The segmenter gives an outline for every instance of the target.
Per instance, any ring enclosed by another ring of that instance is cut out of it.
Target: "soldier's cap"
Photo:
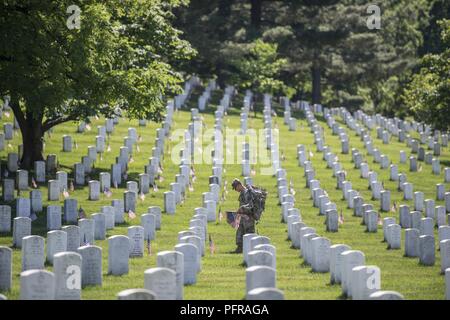
[[[234,179],[231,185],[234,191],[235,189],[236,191],[236,187],[239,185],[242,185],[241,181],[238,179]]]

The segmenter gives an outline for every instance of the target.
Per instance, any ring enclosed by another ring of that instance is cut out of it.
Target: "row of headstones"
[[[102,269],[101,248],[94,245],[95,240],[104,240],[106,236],[106,230],[114,228],[114,220],[108,219],[105,213],[92,214],[91,219],[80,219],[77,226],[73,225],[64,227],[60,230],[54,230],[47,233],[47,245],[45,250],[45,239],[39,236],[31,235],[23,237],[14,245],[22,249],[22,272],[44,269],[45,261],[54,266],[56,281],[56,299],[68,299],[81,298],[81,286],[102,284]],[[117,275],[127,274],[129,270],[129,257],[142,257],[144,253],[144,240],[150,247],[150,241],[155,240],[156,230],[161,227],[160,211],[159,207],[150,207],[149,211],[154,213],[148,213],[141,216],[141,226],[133,226],[128,228],[128,236],[118,235],[108,238],[108,274]],[[6,247],[2,247],[0,257],[0,290],[10,290],[12,283],[12,250]],[[28,299],[39,298],[40,290],[27,283],[36,277],[21,273],[21,299]],[[80,287],[74,288],[75,284],[71,280],[76,281],[76,275],[82,283]]]
[[[372,195],[373,199],[380,199],[380,195],[382,187],[382,183],[377,181],[377,173],[370,171],[367,163],[363,161],[362,157],[358,150],[352,148],[352,160],[355,164],[355,168],[360,168],[361,172],[361,178],[369,178],[369,187],[372,191]],[[390,167],[390,181],[399,181],[399,190],[404,191],[404,200],[413,200],[413,185],[406,182],[406,174],[398,174],[398,169],[397,165],[391,164]],[[444,200],[445,186],[444,184],[436,184],[436,200]],[[430,210],[434,211],[434,200],[428,199],[425,202],[427,209],[427,213]],[[423,207],[423,193],[420,192],[419,196],[422,195],[419,199],[420,207]],[[440,212],[446,209],[442,207],[436,207],[436,211]],[[341,173],[338,177],[338,186],[340,183],[339,179],[343,180],[343,176]],[[333,163],[334,174],[336,174],[336,168]],[[444,221],[445,219],[445,210],[444,213]],[[330,115],[328,119],[332,118]]]
[[[201,258],[205,253],[205,242],[207,238],[207,225],[208,221],[215,221],[215,205],[213,210],[209,203],[218,201],[218,193],[222,176],[222,170],[221,166],[213,166],[213,175],[209,177],[210,181],[210,192],[203,193],[203,207],[195,208],[194,216],[189,223],[189,229],[178,232],[178,243],[175,247],[175,252],[164,252],[158,254],[158,266],[160,263],[160,255],[172,256],[174,263],[170,266],[173,270],[161,267],[150,269],[145,272],[145,288],[157,296],[159,291],[160,299],[182,299],[183,295],[183,285],[191,285],[197,283],[197,275],[201,270]],[[195,139],[196,131],[191,130],[196,128],[191,126],[185,136],[185,148],[181,150],[180,155],[182,164],[191,160],[192,144],[190,139]],[[142,289],[129,289],[129,290],[118,294],[119,299],[137,299],[141,294]],[[222,124],[223,110],[223,106],[219,106],[221,110],[216,111],[216,125],[221,129]],[[213,152],[214,164],[221,164],[221,152],[216,148]],[[200,120],[198,114],[198,109],[191,109],[191,117],[194,122]],[[170,198],[170,194],[164,198],[173,202],[169,205],[177,206]],[[146,294],[150,299],[152,295]]]
[[[438,139],[438,131],[435,131],[435,137],[429,137],[428,149],[433,149],[433,153],[429,152],[425,153],[425,149],[419,146],[419,141],[412,139],[408,134],[406,141],[406,145],[411,148],[411,154],[418,153],[418,157],[411,155],[409,159],[410,161],[410,171],[414,172],[419,170],[417,161],[425,161],[426,164],[432,164],[432,173],[439,176],[441,169],[439,159],[432,157],[441,155],[441,145],[434,139]],[[368,141],[366,141],[366,131],[359,126],[349,112],[342,108],[338,109],[331,109],[331,113],[335,114],[339,114],[346,124],[359,135],[361,135],[362,142],[363,140],[370,155],[375,150],[372,146],[372,142],[369,135]],[[382,127],[377,127],[377,138],[382,139],[384,144],[389,143],[389,133]],[[400,153],[400,163],[406,163],[406,153],[402,150]],[[444,134],[442,137],[442,146],[448,146],[448,135]],[[450,181],[450,171],[445,172],[445,182]],[[426,143],[423,137],[428,134],[423,132],[421,134],[421,143]],[[400,134],[399,139],[400,142],[404,142],[404,138],[400,140],[400,137],[405,135]],[[375,152],[374,157],[378,156]],[[372,130],[369,126],[368,130]]]
[[[175,96],[173,101],[174,107],[177,110],[183,107],[190,96],[193,89],[196,87],[201,85],[201,82],[198,76],[192,76],[184,83],[183,93],[180,94]]]
[[[398,137],[399,142],[404,142],[406,138],[409,143],[412,139],[408,132],[415,131],[420,134],[420,143],[424,144],[428,144],[429,149],[434,149],[434,142],[439,142],[440,139],[442,146],[448,146],[448,133],[442,133],[438,130],[432,131],[431,126],[414,121],[410,122],[396,118],[389,118],[383,117],[379,114],[377,114],[372,116],[366,115],[363,111],[359,110],[353,114],[355,119],[362,122],[365,126],[371,130],[377,125],[389,131],[390,134]],[[344,114],[348,111],[344,108],[333,110],[335,114]]]
[[[368,164],[362,160],[362,156],[358,150],[352,148],[352,160],[355,164],[355,168],[360,168],[361,172],[361,178],[369,178],[369,189],[372,189],[372,193],[373,199],[380,199],[381,182],[377,182],[377,173],[369,170]],[[404,193],[403,200],[413,200],[413,184],[406,182],[406,175],[402,173],[399,174],[397,165],[391,163],[390,168],[390,181],[398,181],[398,189]],[[445,194],[445,185],[440,183],[441,184],[436,184],[436,200],[446,200],[446,208],[440,206],[436,207],[436,212],[438,212],[440,216],[444,215],[444,221],[445,219],[445,208],[449,212],[450,194]],[[428,199],[424,202],[423,197],[423,193],[419,192],[417,195],[417,206],[421,208],[417,210],[423,210],[423,205],[425,202],[426,208],[426,216],[429,216],[428,211],[434,211],[434,200]],[[450,180],[450,168],[445,168],[445,181]],[[417,171],[417,164],[413,164],[416,169],[412,171]],[[405,151],[400,151],[401,155],[401,159]],[[328,116],[328,119],[332,119],[332,116]],[[336,172],[335,167],[333,167],[335,174]],[[377,160],[375,156],[375,161]]]
[[[345,245],[337,245],[331,246],[330,240],[319,236],[315,233],[315,229],[307,227],[302,221],[300,211],[284,203],[282,206],[282,218],[284,219],[288,214],[286,221],[288,225],[288,239],[292,241],[292,247],[301,249],[300,253],[307,264],[311,265],[313,272],[327,272],[331,271],[331,283],[341,282],[341,278],[345,279],[342,283],[343,292],[346,296],[355,299],[404,299],[401,295],[395,292],[380,290],[380,269],[375,266],[365,266],[363,261],[354,263],[354,259],[365,255],[359,251],[350,251],[344,256],[348,256],[344,269],[335,259],[331,259],[332,248],[342,248],[346,247],[346,251],[351,249]],[[320,215],[326,213],[327,217],[326,219],[327,231],[337,231],[338,225],[338,218],[337,211],[334,204],[330,202],[324,194],[322,189],[313,187],[319,186],[320,182],[314,178],[311,162],[304,159],[300,153],[305,154],[306,151],[303,145],[298,145],[298,156],[304,160],[301,162],[305,169],[305,176],[307,180],[307,186],[311,189],[314,207],[321,206]],[[306,116],[310,124],[314,126],[315,122],[313,118],[313,114],[308,110],[306,110]],[[374,285],[371,287],[366,286],[368,278],[372,279]],[[315,130],[315,135],[320,138],[322,130]]]
[[[210,80],[207,86],[202,94],[198,99],[198,108],[200,111],[204,111],[206,109],[211,98],[211,92],[217,89],[217,87],[216,80],[212,79],[214,80]]]
[[[361,172],[361,178],[369,178],[369,187],[372,191],[372,195],[373,199],[380,199],[380,195],[382,187],[382,183],[377,181],[378,176],[376,172],[369,171],[369,167],[367,163],[363,161],[362,157],[359,151],[353,148],[352,149],[352,160],[355,164],[355,168],[360,168]],[[391,164],[390,167],[390,181],[399,181],[399,190],[402,190],[404,193],[404,200],[413,200],[413,184],[406,182],[406,175],[401,173],[399,175],[397,165]],[[445,184],[436,184],[436,200],[444,200],[445,188]],[[431,207],[431,205],[434,207],[434,201],[430,200],[425,200],[431,204],[426,207]],[[338,176],[338,186],[340,183],[339,179],[343,180],[343,173]],[[333,163],[333,168],[334,172],[333,175],[337,174],[335,163]],[[422,199],[418,202],[422,202],[421,207],[423,207],[423,193],[419,193],[422,195]],[[440,207],[435,210],[441,210],[444,209]],[[328,119],[332,119],[332,117],[328,115]],[[328,165],[330,166],[330,162]],[[450,173],[450,167],[449,170]]]
[[[345,120],[350,129],[355,130],[357,134],[361,136],[361,141],[363,141],[369,155],[373,155],[375,163],[380,163],[381,169],[385,169],[390,165],[391,174],[391,179],[397,179],[398,168],[397,165],[391,164],[389,162],[388,157],[380,154],[380,152],[377,148],[373,148],[373,143],[369,133],[368,135],[364,129],[357,128],[356,130],[348,123],[352,123],[353,119],[347,111]],[[425,160],[426,164],[432,164],[432,174],[439,175],[441,171],[440,163],[439,159],[433,157],[431,153],[424,155],[424,149],[421,153],[419,150],[419,157],[411,156],[409,158],[409,166],[410,172],[418,172],[418,165],[417,160]],[[329,127],[332,123],[333,133],[337,130],[341,130],[341,129],[330,114],[326,112],[325,117],[328,119]],[[444,168],[444,182],[450,182],[450,168]],[[401,150],[400,153],[400,163],[406,163],[407,157],[405,151]],[[359,157],[355,163],[355,167],[359,167],[361,159]],[[344,142],[342,145],[342,152],[346,148],[348,154],[348,144],[344,146]]]
[[[334,173],[332,174],[337,176],[337,187],[344,190],[344,196],[348,201],[348,208],[355,208],[355,214],[360,216],[363,206],[363,199],[362,199],[347,189],[350,188],[345,180],[345,173],[337,171],[340,166],[336,165],[339,163],[334,162],[333,167]],[[370,183],[369,187],[372,191],[373,199],[380,199],[382,184],[376,181],[377,177],[376,172],[371,172],[367,175],[363,173],[369,170],[366,163],[361,163],[361,176],[364,178],[369,178]],[[436,208],[436,214],[438,217],[438,226],[445,224],[445,208],[440,206]],[[425,200],[426,208],[426,216],[434,216],[434,201],[429,199]],[[412,185],[403,183],[405,193],[405,197],[409,199],[412,198]],[[356,162],[357,150],[353,149],[352,148],[353,162]],[[300,149],[299,154],[299,159],[304,159],[304,154]],[[422,195],[420,211],[423,209],[423,193],[419,193]],[[442,193],[442,186],[438,186],[438,193]],[[369,225],[368,229],[376,229],[376,224],[373,227]],[[305,162],[300,160],[300,164]],[[330,162],[328,162],[328,167],[330,167]],[[302,148],[301,144],[298,149]],[[363,168],[367,168],[367,170],[363,170]],[[389,207],[386,204],[386,209]],[[367,166],[362,166],[364,164]],[[376,223],[376,220],[373,222]]]
[[[180,150],[179,158],[180,156],[179,174],[176,175],[175,182],[171,183],[170,186],[171,190],[164,192],[164,211],[169,214],[175,214],[176,209],[176,205],[182,202],[182,199],[186,189],[191,184],[191,178],[194,174],[192,167],[193,156],[195,153],[195,148],[200,147],[196,145],[196,141],[200,141],[202,140],[197,138],[200,136],[203,123],[199,114],[199,110],[195,108],[191,110],[191,118],[192,122],[188,124],[188,128],[184,133],[184,148]],[[208,201],[208,208],[211,213],[209,214],[210,220],[213,214],[215,219],[215,202],[204,198],[204,202]],[[218,199],[219,191],[219,187],[216,182],[215,186],[210,186],[210,191],[215,190],[213,197]]]
[[[421,213],[415,214],[415,226],[421,230],[408,231],[405,250],[411,252],[411,248],[415,248],[414,256],[420,256],[420,263],[426,265],[433,265],[435,260],[434,237],[434,220],[430,217],[421,219]],[[353,208],[355,216],[362,216],[363,220],[362,224],[367,226],[366,232],[377,232],[377,226],[379,223],[379,214],[374,210],[372,205],[363,203],[363,199],[358,195],[347,190],[346,194],[349,201],[349,208]],[[401,226],[396,224],[394,218],[385,218],[383,221],[384,238],[388,243],[388,249],[400,249],[401,243]],[[441,252],[441,270],[443,271],[449,267],[450,260],[450,253],[446,243],[448,236],[446,232],[450,227],[446,226],[442,226],[440,230],[440,241],[445,250]],[[330,211],[321,207],[325,205],[322,201],[324,196],[319,196],[321,209],[320,215],[325,211],[327,215],[326,223],[328,231],[333,231],[338,225],[338,216],[335,210]],[[403,220],[407,220],[411,217],[408,210],[404,210],[408,206],[401,206],[400,213],[404,216]],[[445,211],[440,210],[441,221],[443,213],[443,219],[440,223],[445,225]],[[434,201],[432,201],[433,206],[431,210],[425,211],[434,213]],[[347,183],[344,180],[342,187],[345,191]],[[313,200],[318,199],[316,193],[313,191]],[[310,181],[310,185],[316,183],[316,181]],[[299,146],[301,151],[303,146]],[[431,201],[426,202],[431,204]],[[406,255],[410,256],[408,252]]]
[[[435,258],[434,237],[434,219],[427,216],[434,214],[434,200],[425,200],[426,208],[431,208],[426,210],[427,218],[421,218],[421,213],[416,214],[416,225],[418,229],[407,229],[405,244],[405,256],[419,256],[419,262],[424,265],[434,265]],[[379,214],[375,211],[371,205],[363,204],[363,199],[357,195],[351,194],[348,189],[349,208],[354,208],[354,212],[356,216],[360,216],[362,211],[363,220],[362,224],[366,224],[368,232],[376,232],[379,221]],[[388,217],[383,219],[384,241],[387,241],[389,249],[400,249],[401,245],[401,225],[395,224],[395,219]],[[450,242],[447,238],[450,227],[446,226],[442,226],[439,230],[441,261],[441,271],[443,272],[450,267]],[[407,221],[410,216],[408,211],[404,210],[406,206],[401,206],[401,214],[405,217],[402,219]],[[438,213],[440,217],[440,223],[445,225],[445,210],[439,210]],[[327,213],[327,219],[326,223],[328,228],[329,218]],[[335,214],[336,226],[337,224],[337,214]],[[342,185],[345,191],[345,181]],[[338,189],[340,182],[338,178]],[[372,189],[375,187],[372,182]]]
[[[109,118],[105,119],[105,126],[97,126],[97,133],[95,146],[96,150],[96,153],[105,153],[105,147],[106,141],[109,135],[113,133],[115,125],[119,123],[119,117]],[[63,135],[62,140],[62,152],[72,152],[74,144],[74,142],[71,135]],[[86,128],[86,123],[82,121],[78,126],[78,132],[83,133]],[[93,147],[89,145],[88,150],[88,154],[93,156]]]

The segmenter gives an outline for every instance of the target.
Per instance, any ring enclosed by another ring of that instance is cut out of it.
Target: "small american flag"
[[[391,212],[395,212],[394,213],[397,211],[397,207],[396,202],[394,202],[392,207],[391,208]]]
[[[37,217],[35,213],[33,212],[30,217],[31,220],[34,221],[38,218]]]
[[[294,195],[296,194],[296,191],[295,191],[292,178],[290,178],[290,181],[289,186],[291,194]]]
[[[107,152],[111,152],[111,147],[108,143],[107,150]]]
[[[73,181],[70,181],[69,190],[72,192],[75,190]]]
[[[379,212],[378,215],[378,219],[377,224],[381,226],[382,224],[383,226],[381,214]]]
[[[37,184],[33,176],[32,178],[32,187],[36,189],[37,188],[38,188]]]
[[[132,220],[136,218],[136,214],[131,210],[129,210],[128,213],[128,217]]]
[[[209,242],[210,254],[212,255],[214,254],[216,249],[215,246],[215,245],[212,239],[211,235],[209,235]]]
[[[79,219],[83,219],[87,217],[86,216],[85,212],[82,208],[81,206],[78,211],[78,213]]]
[[[130,155],[128,163],[133,163],[135,161],[133,157],[131,156]]]
[[[68,198],[69,197],[69,193],[64,187],[63,194],[64,198]]]
[[[139,196],[141,201],[144,201],[146,197],[144,193],[142,191]]]
[[[83,240],[83,244],[81,245],[85,246],[89,246],[91,244],[87,241],[86,236],[86,234],[84,234]]]
[[[146,243],[147,241],[147,247],[146,245],[147,249],[147,252],[150,257],[151,253],[151,246],[150,237],[148,237]]]
[[[155,183],[153,187],[154,192],[158,192],[158,187],[156,183]]]
[[[106,197],[110,198],[112,195],[112,191],[107,187],[104,188],[104,193]]]
[[[339,218],[338,220],[339,224],[344,224],[344,217],[342,209],[340,212]]]
[[[194,191],[194,188],[191,182],[189,182],[189,191],[192,192]]]

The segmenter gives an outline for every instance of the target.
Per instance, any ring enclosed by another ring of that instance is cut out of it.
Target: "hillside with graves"
[[[168,100],[163,123],[119,117],[107,118],[93,117],[88,121],[57,125],[44,138],[45,161],[36,161],[31,170],[18,169],[18,163],[22,150],[20,132],[6,100],[2,108],[0,142],[1,155],[0,258],[0,290],[7,299],[128,299],[132,298],[185,299],[442,299],[449,297],[450,231],[448,216],[450,209],[450,155],[447,133],[432,130],[427,124],[356,111],[352,113],[343,108],[330,108],[268,95],[254,105],[251,91],[238,91],[234,86],[219,87],[214,80],[202,80],[194,76],[185,83],[183,93]],[[226,211],[236,211],[238,194],[230,187],[234,178],[262,187],[268,192],[265,210],[254,234],[244,235],[244,254],[229,254],[234,248],[235,230],[227,222]]]

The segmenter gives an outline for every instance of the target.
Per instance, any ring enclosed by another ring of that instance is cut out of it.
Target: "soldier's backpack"
[[[253,216],[256,221],[260,221],[262,214],[265,209],[265,202],[267,197],[267,193],[265,189],[251,185],[246,185],[247,189],[248,189],[252,196],[253,202]]]

